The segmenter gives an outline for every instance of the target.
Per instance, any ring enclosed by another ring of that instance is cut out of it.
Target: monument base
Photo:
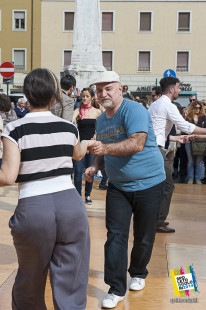
[[[78,65],[79,66],[71,65],[66,68],[66,71],[69,71],[69,75],[70,74],[76,78],[76,85],[80,90],[80,92],[83,88],[88,87],[92,84],[94,80],[97,76],[99,72],[101,72],[106,71],[105,67],[100,65],[88,65],[84,66]]]

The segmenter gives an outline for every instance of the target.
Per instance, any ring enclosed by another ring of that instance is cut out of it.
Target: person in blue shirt
[[[30,111],[27,109],[25,109],[26,104],[26,100],[25,102],[24,98],[19,98],[21,99],[18,99],[17,107],[14,108],[14,110],[18,118],[22,118]]]
[[[96,143],[90,150],[95,156],[91,167],[86,169],[85,174],[87,181],[91,181],[92,176],[100,169],[104,166],[109,179],[106,202],[106,216],[107,240],[105,244],[105,281],[110,287],[109,291],[102,303],[103,308],[114,308],[118,302],[123,300],[126,292],[127,282],[128,243],[130,222],[133,214],[134,239],[129,272],[132,279],[128,289],[136,291],[143,289],[145,285],[145,279],[148,273],[147,268],[152,252],[156,229],[156,222],[158,218],[159,210],[163,195],[165,175],[163,159],[157,145],[151,118],[147,110],[142,105],[122,97],[122,86],[120,83],[119,76],[114,71],[107,71],[101,73],[95,82],[96,86],[98,101],[104,106],[105,112],[98,117],[96,124]]]

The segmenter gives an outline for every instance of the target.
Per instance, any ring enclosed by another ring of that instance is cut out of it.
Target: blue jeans
[[[103,169],[102,171],[101,169],[102,175],[102,179],[99,185],[104,186],[106,185],[108,179],[107,175],[105,171],[105,169]]]
[[[108,187],[106,201],[106,217],[107,239],[105,246],[105,282],[110,286],[109,293],[113,293],[123,297],[126,291],[127,277],[128,253],[128,242],[131,218],[133,213],[133,232],[134,238],[130,264],[128,271],[132,277],[146,278],[148,272],[146,268],[150,260],[154,243],[156,230],[156,224],[158,217],[160,205],[163,197],[164,186],[164,182],[159,184],[145,190],[130,192],[125,192],[118,189],[109,182]]]
[[[82,185],[82,179],[83,169],[91,166],[93,159],[94,156],[90,153],[88,153],[79,161],[74,160],[73,162],[74,166],[74,184],[77,190],[81,197]],[[85,197],[90,196],[92,189],[93,183],[93,179],[92,177],[92,182],[90,183],[86,181],[85,182]]]
[[[194,179],[194,166],[195,168],[195,180],[199,179],[201,180],[204,176],[204,165],[203,160],[204,156],[193,156],[191,152],[191,145],[190,141],[185,144],[185,149],[187,154],[188,162],[187,171],[188,169],[188,179]]]

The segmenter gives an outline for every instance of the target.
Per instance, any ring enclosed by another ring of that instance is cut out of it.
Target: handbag
[[[206,139],[203,139],[197,138],[193,140],[191,140],[191,152],[193,156],[205,156],[206,154]]]

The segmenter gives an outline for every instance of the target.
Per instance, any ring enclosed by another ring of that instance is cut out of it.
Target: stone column
[[[77,81],[77,86],[80,90],[84,87],[88,87],[91,83],[93,76],[98,73],[106,70],[102,64],[102,54],[101,31],[100,1],[101,0],[75,0],[75,13],[74,22],[73,39],[73,43],[71,65],[65,69],[69,70],[70,74],[74,75]]]

